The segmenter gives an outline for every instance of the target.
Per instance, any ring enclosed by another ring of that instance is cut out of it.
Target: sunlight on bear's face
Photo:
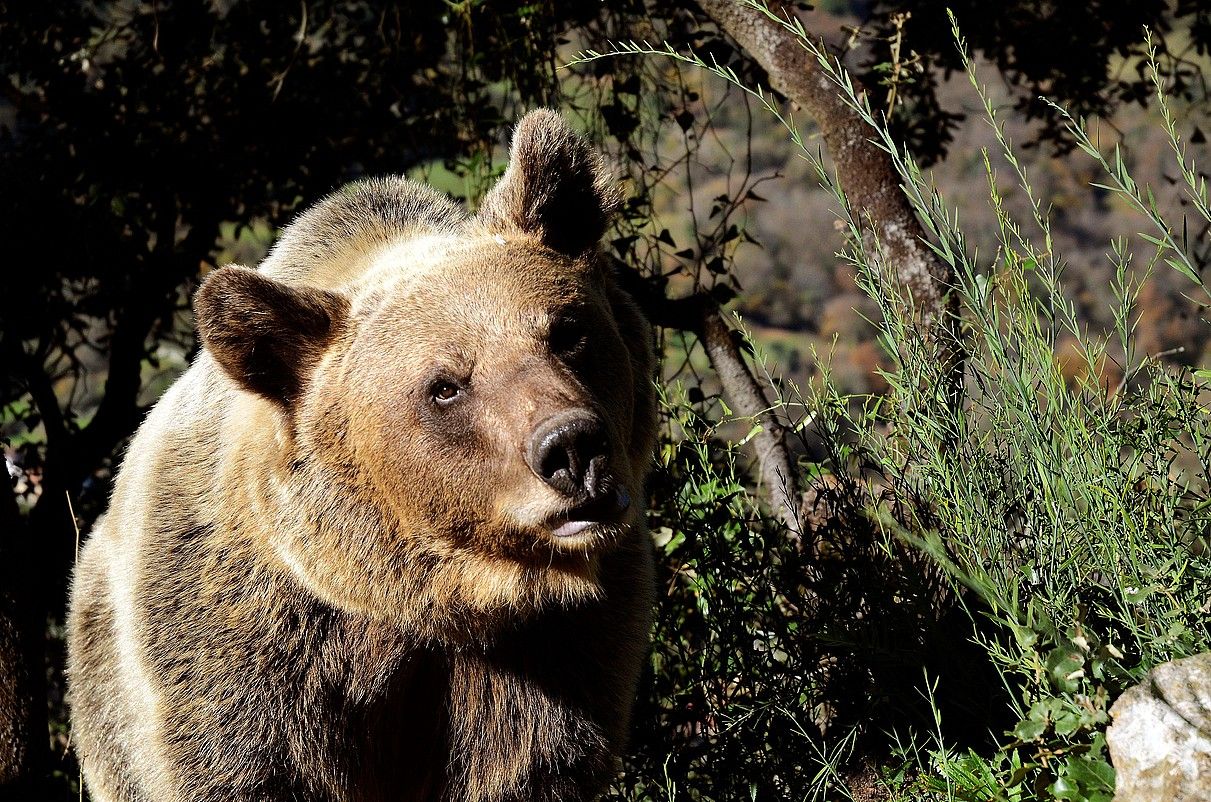
[[[620,333],[606,277],[596,260],[567,258],[524,236],[454,237],[386,247],[362,279],[349,288],[352,299],[346,333],[331,344],[317,368],[298,414],[299,433],[311,452],[334,464],[359,465],[360,481],[395,521],[381,537],[430,541],[425,548],[439,552],[468,552],[490,561],[516,563],[559,578],[559,595],[593,595],[598,556],[622,539],[638,519],[650,444],[634,434],[637,413],[636,387],[648,381],[646,365],[636,365]],[[391,559],[390,543],[367,559]]]

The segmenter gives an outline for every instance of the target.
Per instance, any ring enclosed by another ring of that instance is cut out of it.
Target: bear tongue
[[[552,531],[552,535],[557,538],[568,538],[579,534],[591,526],[599,522],[584,520],[570,520],[560,525]]]
[[[625,487],[619,487],[608,494],[614,498],[611,505],[608,497],[600,497],[594,501],[570,512],[567,519],[552,530],[552,535],[557,538],[569,538],[577,535],[606,518],[613,518],[614,514],[626,512],[630,505],[630,496]],[[583,518],[573,517],[583,514]]]

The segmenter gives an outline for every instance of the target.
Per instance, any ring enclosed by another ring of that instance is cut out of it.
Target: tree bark
[[[699,338],[721,383],[723,394],[735,414],[760,426],[752,440],[757,461],[758,480],[765,491],[768,505],[782,523],[799,537],[803,536],[798,472],[786,444],[785,430],[770,403],[761,384],[746,362],[735,333],[725,321],[718,300],[706,292],[675,299],[667,298],[633,271],[626,270],[619,273],[623,285],[653,325],[690,332]]]
[[[843,102],[835,85],[814,56],[792,32],[741,0],[696,0],[704,12],[768,73],[772,88],[809,113],[817,123],[836,169],[837,178],[863,230],[867,254],[874,254],[875,269],[890,269],[904,294],[917,329],[932,347],[954,386],[947,391],[954,403],[960,398],[962,363],[962,351],[957,335],[954,299],[946,292],[953,282],[953,272],[925,245],[926,235],[900,187],[901,181],[888,154],[877,147],[865,122]]]
[[[733,330],[727,324],[718,308],[707,309],[702,318],[700,338],[720,381],[725,396],[738,416],[751,420],[760,428],[752,438],[757,460],[759,479],[766,492],[771,509],[788,529],[800,535],[798,474],[786,444],[785,431],[759,382],[747,366]]]

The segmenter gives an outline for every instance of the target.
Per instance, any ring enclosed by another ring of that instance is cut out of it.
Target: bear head
[[[207,353],[254,404],[240,427],[270,420],[274,429],[257,503],[271,510],[259,535],[304,584],[334,604],[365,613],[406,618],[445,637],[557,604],[574,604],[601,594],[601,563],[643,539],[641,500],[655,433],[651,331],[628,297],[616,285],[598,246],[618,199],[599,156],[552,111],[527,114],[515,132],[507,170],[473,216],[463,216],[429,190],[402,182],[365,184],[327,200],[292,224],[260,271],[228,266],[209,275],[194,300],[199,329]]]

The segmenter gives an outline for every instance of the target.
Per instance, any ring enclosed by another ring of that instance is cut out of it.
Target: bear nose
[[[547,484],[566,496],[596,498],[604,491],[608,445],[604,427],[600,419],[588,410],[566,410],[551,416],[538,425],[531,436],[527,451],[527,461],[533,472]]]

